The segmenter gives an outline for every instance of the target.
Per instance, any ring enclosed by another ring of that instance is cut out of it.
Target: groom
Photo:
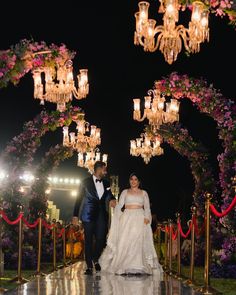
[[[84,180],[80,186],[80,193],[79,193],[75,204],[73,217],[73,221],[76,222],[78,221],[78,213],[80,213],[79,217],[83,223],[85,238],[85,257],[87,268],[84,274],[89,275],[93,273],[93,263],[97,272],[101,270],[98,260],[106,244],[106,237],[108,229],[108,221],[109,215],[107,210],[108,206],[115,207],[116,205],[116,199],[112,194],[110,188],[109,182],[103,179],[107,172],[105,163],[101,161],[97,161],[94,166],[94,174],[88,178]],[[93,238],[95,237],[95,246],[93,251]]]

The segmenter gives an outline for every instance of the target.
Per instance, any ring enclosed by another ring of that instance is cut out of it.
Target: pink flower
[[[217,0],[211,0],[210,3],[210,5],[214,8],[218,6],[219,5],[219,1]]]

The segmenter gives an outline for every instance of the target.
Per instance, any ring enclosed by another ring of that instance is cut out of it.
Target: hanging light
[[[175,99],[170,99],[170,102],[166,102],[165,96],[161,96],[160,92],[156,89],[154,90],[149,90],[148,92],[149,96],[144,96],[144,111],[143,116],[141,116],[140,103],[140,98],[133,99],[134,104],[133,119],[140,122],[147,118],[151,127],[154,131],[158,129],[164,123],[171,123],[175,122],[179,120],[179,108],[180,102]]]
[[[78,160],[77,165],[80,167],[87,168],[91,174],[92,173],[94,172],[94,165],[96,161],[100,161],[101,159],[107,166],[108,155],[106,154],[101,155],[98,148],[94,151],[83,153],[78,153]]]
[[[177,0],[159,0],[160,4],[159,13],[164,13],[163,20],[163,25],[156,25],[156,20],[148,18],[148,12],[150,4],[148,2],[144,1],[139,2],[139,11],[135,13],[136,25],[136,30],[134,36],[134,44],[143,46],[144,51],[154,52],[158,49],[162,52],[166,61],[171,64],[176,60],[178,55],[182,49],[182,41],[185,48],[188,52],[194,53],[200,51],[200,44],[206,40],[209,41],[208,15],[209,13],[204,4],[200,1],[194,1],[192,4],[193,7],[191,20],[187,29],[182,25],[176,25],[179,19],[179,10],[181,6]]]
[[[70,132],[69,134],[69,127],[64,125],[63,130],[63,146],[71,147],[79,153],[86,153],[84,152],[95,150],[96,146],[101,144],[101,129],[96,127],[95,125],[91,125],[87,122],[84,119],[84,114],[80,114],[80,118],[76,121],[77,127],[76,126],[77,132],[77,136],[75,132]],[[88,136],[86,133],[90,131],[90,132]],[[89,128],[90,125],[90,130]]]
[[[148,135],[145,133],[140,135],[142,136],[141,137],[130,141],[130,154],[133,156],[137,156],[135,157],[141,156],[147,165],[150,161],[151,157],[162,155],[164,152],[160,145],[162,141],[163,140],[159,137],[152,138]]]
[[[73,75],[73,64],[71,60],[67,60],[64,65],[59,65],[55,68],[51,67],[46,67],[38,69],[33,71],[34,87],[34,99],[40,99],[42,105],[44,101],[48,101],[57,104],[57,109],[60,111],[64,111],[66,107],[66,103],[70,102],[72,100],[73,96],[78,99],[82,99],[86,97],[89,91],[88,76],[88,69],[81,69],[79,75],[77,75],[78,87],[75,86]]]

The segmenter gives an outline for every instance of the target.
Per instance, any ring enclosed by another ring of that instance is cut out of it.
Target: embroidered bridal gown
[[[102,254],[99,260],[102,270],[114,274],[136,273],[147,274],[153,274],[160,279],[162,279],[163,270],[158,260],[154,246],[151,225],[151,215],[149,199],[147,192],[142,189],[139,194],[135,195],[130,193],[129,190],[124,190],[121,194],[118,205],[115,207],[107,242],[107,245]],[[122,213],[121,208],[125,205],[136,205],[144,207],[140,209],[126,209]],[[144,218],[148,218],[150,222],[147,226],[144,222]]]

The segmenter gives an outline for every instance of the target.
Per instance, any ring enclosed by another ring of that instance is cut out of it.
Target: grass
[[[234,279],[210,278],[210,285],[215,289],[220,292],[224,295],[235,295],[236,293],[236,280]],[[202,267],[195,267],[194,274],[194,281],[195,285],[202,286],[203,286],[204,282],[204,268]],[[190,270],[190,267],[184,266],[182,266],[181,272],[184,277],[188,278]],[[174,265],[174,270],[176,270]]]
[[[4,273],[4,277],[0,279],[0,289],[5,289],[9,290],[11,289],[15,289],[18,285],[16,282],[12,281],[11,280],[15,278],[17,275],[17,271],[15,270],[5,270]],[[22,277],[27,280],[31,280],[33,279],[36,272],[35,270],[22,270]],[[42,263],[41,266],[41,272],[47,274],[51,273],[53,270],[53,264],[51,263]],[[58,263],[57,266],[61,266],[62,264],[63,263]]]

